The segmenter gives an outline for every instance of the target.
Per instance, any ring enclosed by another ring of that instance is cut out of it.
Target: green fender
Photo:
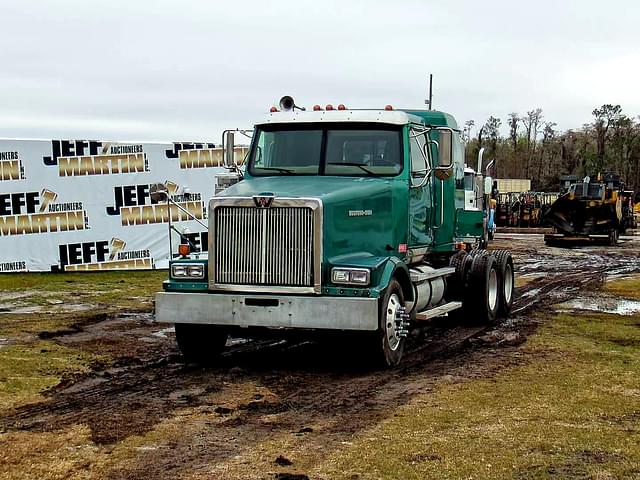
[[[410,278],[409,270],[407,266],[403,261],[396,257],[389,257],[384,265],[377,285],[370,290],[375,291],[379,297],[380,297],[389,284],[392,278],[396,278],[402,287],[405,300],[409,301],[413,301],[413,290]]]

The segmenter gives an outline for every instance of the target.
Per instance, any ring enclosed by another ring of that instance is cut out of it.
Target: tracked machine
[[[303,109],[296,106],[291,97],[283,97],[279,108],[273,107],[267,117],[255,126],[243,180],[212,197],[208,206],[208,258],[189,252],[188,245],[180,245],[181,256],[171,261],[169,278],[156,298],[156,320],[175,323],[177,343],[189,361],[210,362],[224,348],[228,335],[243,337],[292,333],[314,336],[329,332],[346,337],[373,362],[387,367],[400,363],[411,328],[438,317],[484,325],[510,313],[514,290],[514,272],[511,254],[505,250],[490,252],[478,248],[486,237],[486,223],[482,209],[465,207],[464,148],[457,122],[450,114],[431,110],[397,110],[388,105],[384,109],[354,110],[341,105]],[[227,136],[225,148],[233,148],[232,138]]]
[[[571,184],[567,192],[558,198],[546,212],[545,219],[554,229],[553,233],[546,234],[544,238],[547,245],[558,246],[566,246],[578,243],[591,242],[603,243],[612,246],[616,246],[620,234],[624,234],[626,229],[629,225],[630,209],[623,206],[624,190],[619,175],[608,174],[603,177],[599,176],[593,180],[589,177],[585,177],[583,182]]]

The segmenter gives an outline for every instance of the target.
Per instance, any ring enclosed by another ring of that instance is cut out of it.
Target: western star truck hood
[[[360,177],[302,176],[271,176],[269,177],[254,177],[238,183],[221,192],[219,196],[232,196],[249,197],[269,193],[277,197],[305,197],[319,198],[325,203],[331,203],[367,197],[389,191],[389,180],[382,178]]]
[[[361,177],[300,176],[275,176],[271,177],[253,177],[240,182],[221,192],[218,196],[227,197],[250,197],[257,195],[271,194],[275,197],[292,197],[319,198],[323,204],[324,255],[325,259],[343,255],[388,255],[390,251],[395,251],[399,243],[406,243],[406,217],[407,213],[406,182],[398,179]]]

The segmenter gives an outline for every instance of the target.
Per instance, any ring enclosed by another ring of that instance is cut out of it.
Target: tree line
[[[466,162],[475,168],[479,148],[485,147],[484,159],[495,159],[493,178],[531,178],[533,191],[558,191],[560,176],[572,174],[581,178],[609,172],[619,174],[629,190],[638,191],[640,186],[640,117],[631,117],[623,113],[620,105],[605,104],[593,110],[593,120],[580,128],[559,132],[556,123],[545,118],[542,109],[536,108],[522,115],[515,112],[508,115],[505,125],[509,132],[507,137],[501,135],[502,119],[492,116],[477,129],[474,120],[465,121],[464,136],[467,143]]]

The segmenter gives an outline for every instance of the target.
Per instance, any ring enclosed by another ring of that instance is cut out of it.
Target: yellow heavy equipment
[[[567,192],[556,200],[550,207],[545,216],[548,223],[554,227],[554,233],[546,234],[544,242],[548,245],[557,245],[573,243],[580,241],[596,241],[616,245],[619,235],[625,233],[625,229],[629,226],[627,207],[623,215],[623,193],[624,189],[619,176],[614,174],[608,174],[603,176],[599,175],[594,181],[586,176],[583,182],[572,184]]]

